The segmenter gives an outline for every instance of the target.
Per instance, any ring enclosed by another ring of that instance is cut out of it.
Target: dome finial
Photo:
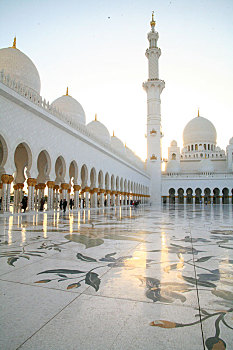
[[[199,108],[198,109],[198,117],[200,117]]]
[[[16,37],[15,35],[12,48],[16,49]]]
[[[115,136],[114,131],[113,129],[113,138]]]
[[[67,86],[66,95],[67,96],[69,96],[68,92],[68,88]]]
[[[152,19],[150,23],[150,24],[152,28],[153,30],[154,28],[156,23],[154,19],[154,11],[152,11]]]
[[[95,121],[97,121],[97,112],[95,115]]]

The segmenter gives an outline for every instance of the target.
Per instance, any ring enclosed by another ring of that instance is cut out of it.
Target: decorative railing
[[[191,173],[171,173],[165,174],[167,173],[162,173],[162,175],[164,178],[171,177],[179,179],[190,178],[207,178],[208,176],[208,179],[215,178],[228,178],[232,179],[233,177],[233,173],[226,173],[228,172],[222,173],[214,173],[206,172],[200,173],[195,172]]]
[[[66,123],[74,129],[80,132],[106,149],[110,152],[122,159],[126,162],[141,170],[145,171],[144,166],[144,162],[140,158],[135,155],[135,157],[138,159],[135,161],[129,158],[125,155],[120,152],[116,151],[110,144],[103,142],[98,138],[83,125],[77,121],[72,121],[64,114],[51,104],[30,88],[25,87],[22,83],[11,78],[9,74],[5,75],[3,69],[0,73],[0,82],[13,90],[37,106]]]

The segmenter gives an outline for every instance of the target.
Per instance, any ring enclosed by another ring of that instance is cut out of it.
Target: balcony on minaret
[[[157,160],[157,156],[156,158],[155,154],[152,154],[152,156],[150,158],[151,161],[153,161]]]
[[[155,136],[157,133],[158,132],[154,129],[153,128],[150,132],[151,137],[152,136]]]

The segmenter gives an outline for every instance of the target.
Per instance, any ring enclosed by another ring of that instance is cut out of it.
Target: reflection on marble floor
[[[0,269],[2,329],[0,339],[0,349],[77,349],[175,349],[233,349],[233,209],[231,205],[204,206],[197,206],[150,208],[127,208],[84,211],[79,212],[26,214],[10,216],[0,216],[0,252],[1,262]],[[84,312],[84,305],[92,314],[94,320],[100,312],[98,305],[101,305],[101,317],[97,323],[91,325],[89,318]],[[69,333],[69,337],[61,335],[61,340],[54,333],[58,334]],[[88,335],[80,329],[85,326],[89,331]],[[122,310],[117,312],[121,304]],[[77,309],[76,313],[71,311]]]

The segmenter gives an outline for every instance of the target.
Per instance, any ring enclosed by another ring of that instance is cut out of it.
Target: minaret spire
[[[15,35],[13,43],[12,48],[16,49],[16,37]]]
[[[67,86],[66,95],[67,96],[69,96],[68,92],[68,88]]]
[[[146,51],[146,56],[148,60],[148,80],[142,85],[147,94],[147,169],[151,176],[151,186],[150,190],[152,203],[161,203],[161,139],[162,135],[161,128],[161,103],[160,96],[165,86],[164,81],[159,79],[159,59],[161,52],[157,45],[159,34],[154,30],[155,26],[154,12],[152,12],[151,29],[147,36],[149,43],[149,47]]]

